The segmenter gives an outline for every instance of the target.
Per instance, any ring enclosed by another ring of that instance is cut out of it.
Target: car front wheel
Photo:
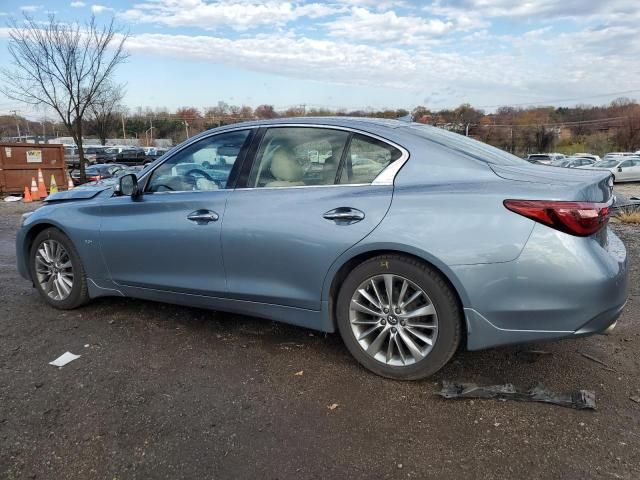
[[[439,272],[427,265],[414,259],[397,255],[384,255],[367,260],[355,268],[344,281],[339,293],[336,308],[338,328],[348,349],[361,364],[373,372],[386,377],[401,380],[414,380],[432,375],[446,364],[455,352],[460,342],[462,314],[455,294]]]
[[[88,293],[84,268],[75,248],[69,238],[56,228],[47,228],[38,234],[34,240],[31,251],[30,262],[31,277],[35,286],[45,301],[53,307],[61,309],[73,309],[85,303],[88,299]]]

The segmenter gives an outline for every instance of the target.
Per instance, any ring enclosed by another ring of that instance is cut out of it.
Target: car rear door
[[[380,139],[337,128],[298,125],[294,126],[277,126],[261,131],[253,161],[246,166],[241,183],[229,197],[222,230],[222,241],[229,294],[233,298],[316,310],[320,310],[322,286],[330,266],[342,253],[365,237],[380,223],[390,206],[393,188],[393,175],[385,181],[380,181],[380,172],[387,174],[405,161],[409,154],[402,148]],[[356,172],[351,160],[360,158],[365,166]]]
[[[100,235],[101,250],[112,280],[125,288],[140,288],[206,295],[219,295],[226,291],[220,236],[227,199],[232,189],[251,137],[251,130],[246,129],[220,133],[203,138],[178,151],[153,170],[141,182],[145,191],[139,198],[115,196],[105,202]],[[237,168],[227,170],[227,177],[214,180],[209,173],[217,160],[216,150],[224,145],[228,149],[235,147],[234,155],[226,158]]]

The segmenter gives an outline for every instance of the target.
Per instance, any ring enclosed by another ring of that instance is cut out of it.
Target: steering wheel
[[[203,170],[198,168],[195,168],[188,171],[183,175],[191,177],[194,179],[194,185],[196,180],[196,175],[202,176],[204,178],[209,181],[213,182],[220,188],[222,187],[221,186],[220,182],[216,180]]]

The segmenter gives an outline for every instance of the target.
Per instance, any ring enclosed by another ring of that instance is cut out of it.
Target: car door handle
[[[327,220],[348,224],[359,222],[365,218],[365,214],[360,210],[348,207],[341,207],[334,209],[327,212],[322,217]]]
[[[188,220],[193,221],[199,224],[205,224],[213,221],[214,222],[219,219],[219,215],[215,212],[207,210],[197,210],[188,215],[187,218]]]

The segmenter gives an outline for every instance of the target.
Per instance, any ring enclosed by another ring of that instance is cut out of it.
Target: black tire
[[[69,238],[62,232],[56,228],[51,227],[44,230],[37,235],[33,242],[29,258],[29,264],[30,274],[36,289],[38,290],[42,298],[50,305],[56,308],[65,310],[76,308],[86,303],[89,299],[86,277],[83,265],[75,247]],[[45,291],[43,287],[38,280],[36,272],[36,254],[41,245],[48,240],[54,240],[60,243],[64,248],[68,254],[73,274],[73,283],[70,292],[66,298],[58,300],[50,297]]]
[[[366,260],[351,271],[340,288],[336,305],[337,325],[345,345],[358,362],[371,371],[381,376],[398,380],[414,380],[427,377],[438,371],[449,361],[456,351],[461,341],[463,316],[456,295],[440,273],[428,265],[417,260],[399,255],[383,255]],[[400,276],[414,283],[428,296],[437,313],[438,330],[436,339],[431,349],[424,358],[412,364],[403,366],[389,365],[370,356],[359,343],[351,327],[349,312],[352,297],[361,284],[370,278],[387,273]]]
[[[612,175],[612,180],[615,185],[616,182],[616,177],[613,173]]]

